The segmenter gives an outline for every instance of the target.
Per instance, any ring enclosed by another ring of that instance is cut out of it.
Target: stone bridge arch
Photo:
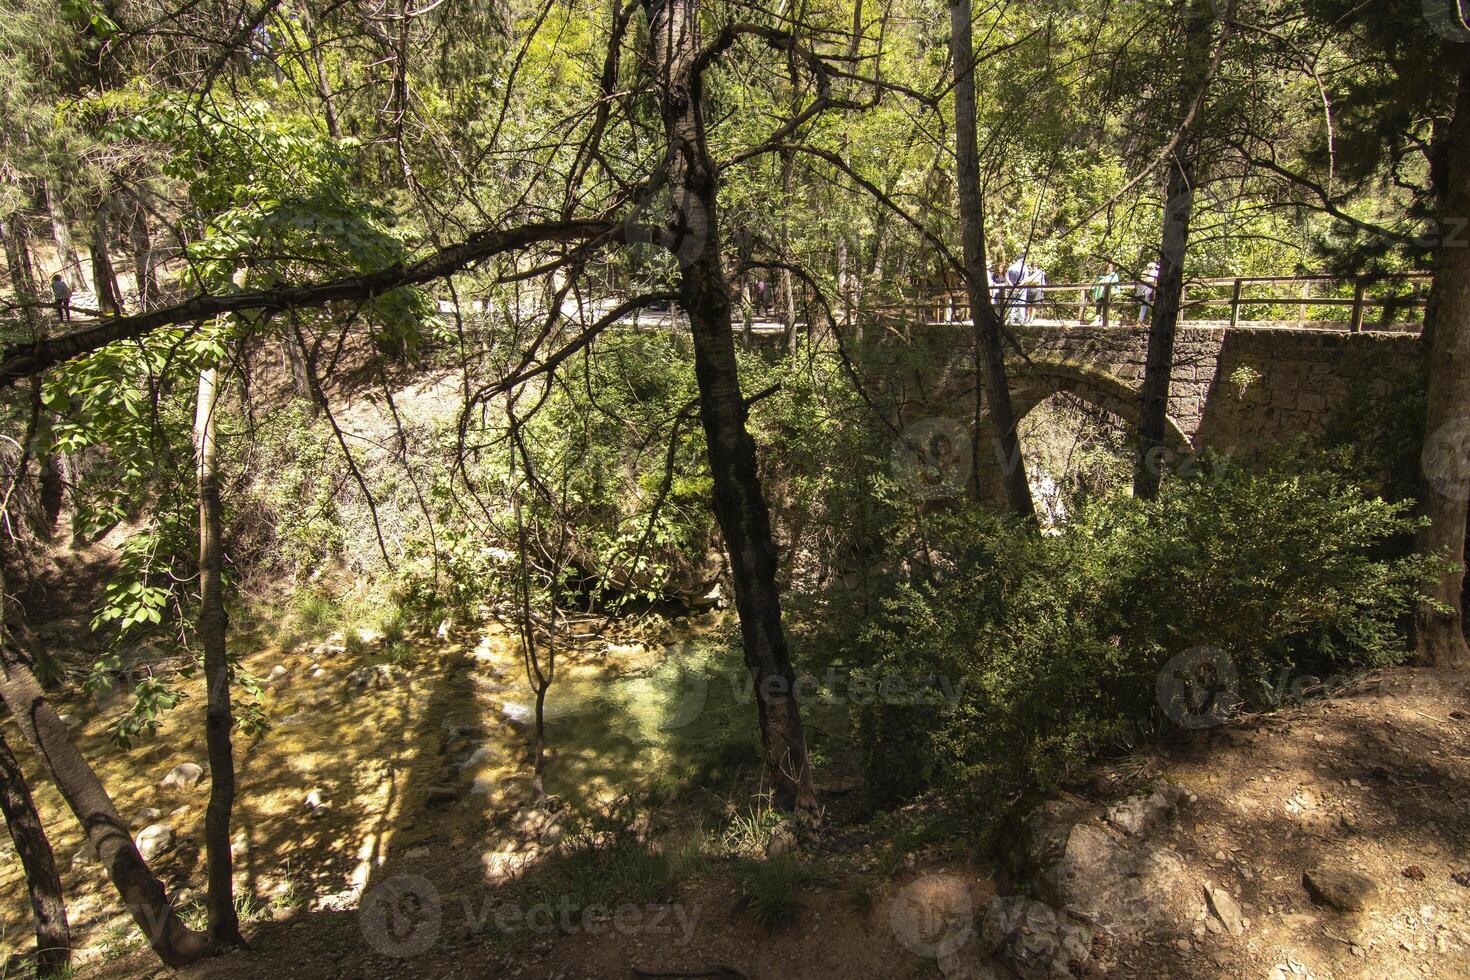
[[[1098,363],[1032,356],[1013,370],[1010,384],[1013,406],[1018,422],[1022,420],[1043,401],[1056,394],[1069,394],[1094,407],[1105,410],[1122,420],[1131,431],[1136,431],[1141,412],[1142,401],[1139,390]],[[1172,450],[1189,450],[1192,441],[1173,416],[1166,416],[1165,443]]]
[[[1166,450],[1176,453],[1214,450],[1233,453],[1248,460],[1269,447],[1333,437],[1378,442],[1387,435],[1381,428],[1395,417],[1392,408],[1422,389],[1422,346],[1416,333],[1357,332],[1279,327],[1186,324],[1178,330],[1167,409]],[[1009,325],[1008,375],[1017,418],[1023,418],[1048,396],[1065,391],[1136,426],[1147,350],[1147,331],[1133,326]],[[895,360],[891,377],[904,398],[906,419],[942,416],[973,429],[976,380],[973,328],[966,324],[931,324],[901,336],[907,356]],[[997,482],[1001,461],[984,445],[975,460],[982,470],[993,468]]]

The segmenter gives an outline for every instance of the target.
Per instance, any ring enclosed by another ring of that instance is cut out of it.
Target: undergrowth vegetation
[[[873,620],[855,625],[856,658],[865,672],[910,678],[910,691],[949,679],[930,707],[880,702],[860,710],[872,782],[877,798],[891,803],[936,782],[960,786],[992,808],[1045,794],[1097,752],[1131,747],[1147,737],[1218,720],[1237,707],[1263,708],[1284,692],[1315,686],[1299,682],[1399,663],[1407,654],[1403,629],[1425,569],[1419,559],[1403,556],[1402,546],[1416,525],[1407,505],[1386,503],[1349,481],[1333,459],[1287,459],[1249,470],[1226,458],[1215,458],[1189,476],[1171,481],[1157,502],[1116,495],[1085,502],[1062,533],[1040,536],[982,510],[962,509],[919,517],[931,549],[924,563],[890,585]]]

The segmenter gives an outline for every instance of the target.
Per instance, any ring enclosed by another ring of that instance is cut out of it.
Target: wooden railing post
[[[1230,326],[1235,327],[1238,323],[1240,303],[1243,283],[1241,278],[1236,278],[1233,283],[1230,305]]]
[[[1113,282],[1105,282],[1102,300],[1101,321],[1102,328],[1106,329],[1109,325],[1109,318],[1111,305]]]
[[[1357,275],[1354,282],[1354,293],[1350,327],[1350,333],[1358,333],[1362,330],[1364,318],[1364,301],[1366,281],[1364,276]]]

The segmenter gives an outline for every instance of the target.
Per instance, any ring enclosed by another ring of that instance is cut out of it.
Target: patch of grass
[[[591,826],[568,837],[518,883],[517,901],[531,922],[531,913],[564,915],[577,922],[585,911],[596,906],[607,910],[619,904],[645,904],[667,899],[674,889],[677,861],[624,828],[600,829]]]
[[[275,639],[278,644],[287,649],[306,640],[318,638],[332,631],[341,620],[343,611],[337,600],[325,592],[314,588],[307,588],[294,592],[275,632]]]
[[[742,895],[741,904],[757,923],[769,929],[791,924],[798,918],[802,908],[797,893],[814,879],[812,873],[793,857],[783,856],[775,859],[742,861],[735,869],[735,878]]]
[[[774,833],[783,820],[784,815],[773,807],[768,798],[762,798],[742,811],[738,810],[733,814],[721,840],[722,845],[731,855],[755,858],[763,857]]]
[[[136,932],[131,924],[121,922],[110,926],[104,931],[100,943],[100,960],[105,963],[113,961],[129,954],[142,947],[143,937]]]

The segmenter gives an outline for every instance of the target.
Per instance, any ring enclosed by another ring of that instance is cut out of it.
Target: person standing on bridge
[[[758,276],[753,287],[753,304],[756,316],[763,318],[768,314],[770,305],[770,292],[768,280],[763,276]]]
[[[71,319],[71,309],[70,302],[72,294],[71,288],[59,272],[52,276],[51,285],[55,306],[59,321],[68,323]]]
[[[1111,303],[1116,292],[1120,279],[1113,262],[1109,261],[1105,265],[1104,271],[1095,281],[1091,294],[1092,301],[1102,321],[1106,324]]]
[[[1029,291],[1024,285],[1030,270],[1023,253],[1007,268],[1005,277],[1006,293],[1006,321],[1010,323],[1024,323],[1028,317],[1027,300]]]
[[[1027,300],[1026,317],[1028,323],[1036,314],[1037,310],[1043,306],[1045,299],[1045,287],[1048,281],[1045,271],[1039,267],[1029,266],[1024,282],[1029,288],[1026,295]]]
[[[1139,298],[1139,321],[1140,325],[1148,323],[1151,317],[1155,293],[1159,275],[1159,266],[1157,262],[1150,262],[1143,274],[1137,289],[1137,294]]]

